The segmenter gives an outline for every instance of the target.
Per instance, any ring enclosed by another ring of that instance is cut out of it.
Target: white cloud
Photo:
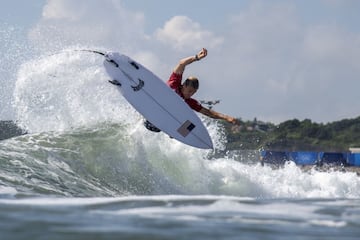
[[[224,39],[220,37],[216,37],[214,33],[203,29],[199,23],[193,21],[189,17],[185,16],[175,16],[165,23],[164,27],[159,29],[155,32],[156,38],[160,41],[178,50],[191,49],[196,50],[200,49],[205,46],[209,48],[213,48],[223,43]]]
[[[144,18],[143,14],[129,11],[123,8],[119,1],[77,0],[78,1],[66,0],[48,0],[43,9],[43,17],[35,27],[29,32],[29,37],[32,42],[41,49],[47,51],[51,49],[60,49],[70,45],[98,45],[106,48],[129,49],[135,46],[137,42],[142,41],[147,38],[144,34]]]
[[[338,64],[344,63],[351,64],[359,54],[360,49],[355,46],[360,46],[360,37],[338,28],[337,26],[328,26],[320,25],[318,26],[314,26],[309,28],[305,34],[304,39],[304,53],[310,58],[314,61],[323,62],[332,62]]]
[[[44,6],[42,15],[44,19],[56,19],[73,20],[77,20],[81,14],[79,14],[79,12],[83,12],[78,9],[72,8],[71,3],[73,2],[67,1],[56,1],[52,0],[54,1],[48,1],[46,5]]]

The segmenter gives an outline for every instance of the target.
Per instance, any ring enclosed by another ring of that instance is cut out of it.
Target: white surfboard
[[[184,143],[198,148],[207,149],[212,149],[213,145],[212,141],[207,130],[200,119],[196,114],[185,102],[182,98],[171,89],[157,76],[140,64],[129,57],[115,52],[105,54],[104,66],[111,79],[119,83],[118,88],[127,101],[142,115],[150,122],[158,128],[170,136]]]

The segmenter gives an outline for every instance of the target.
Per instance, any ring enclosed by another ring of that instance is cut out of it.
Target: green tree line
[[[346,119],[339,121],[324,124],[313,122],[307,119],[301,121],[297,119],[288,120],[277,125],[270,123],[263,123],[256,121],[240,121],[240,127],[235,127],[225,123],[225,128],[227,139],[227,150],[254,149],[268,149],[282,151],[346,151],[351,147],[360,147],[360,117],[352,119]]]

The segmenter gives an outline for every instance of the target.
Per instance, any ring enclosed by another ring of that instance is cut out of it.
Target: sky
[[[200,79],[200,89],[194,97],[200,100],[221,100],[220,104],[215,106],[215,110],[246,120],[258,119],[263,121],[277,123],[294,118],[326,123],[360,115],[360,19],[360,0],[227,0],[223,1],[193,0],[172,1],[161,0],[3,0],[0,12],[0,49],[3,54],[0,57],[0,120],[11,119],[14,117],[11,101],[19,63],[34,58],[36,54],[52,52],[76,45],[121,52],[140,62],[166,81],[173,68],[181,58],[194,55],[203,47],[208,48],[208,56],[204,59],[188,66],[183,77],[196,76]]]

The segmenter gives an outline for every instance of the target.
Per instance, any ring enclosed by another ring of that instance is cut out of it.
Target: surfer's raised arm
[[[207,49],[203,48],[199,53],[193,56],[187,57],[183,59],[181,59],[176,67],[175,67],[173,72],[177,74],[183,74],[184,71],[186,66],[196,61],[198,61],[207,56]]]
[[[220,113],[210,109],[205,108],[196,100],[192,97],[197,91],[199,87],[199,81],[196,77],[190,76],[182,83],[182,76],[186,66],[207,56],[207,49],[204,48],[195,55],[181,59],[174,69],[172,74],[167,82],[168,86],[173,89],[176,93],[182,97],[189,106],[194,110],[214,119],[220,119],[230,122],[228,123],[239,124],[236,118]]]

